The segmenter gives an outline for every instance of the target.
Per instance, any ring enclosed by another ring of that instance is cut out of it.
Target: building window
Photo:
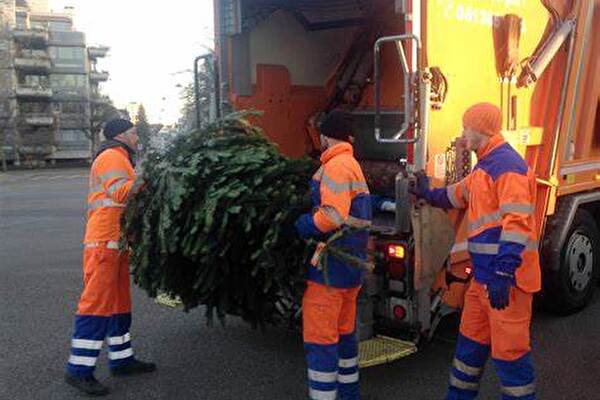
[[[53,47],[55,46],[49,48],[50,55],[56,66],[66,65],[67,66],[85,66],[85,61],[86,57],[85,53],[85,49],[81,47]]]
[[[87,140],[87,138],[84,131],[80,130],[60,130],[59,133],[59,140],[62,142],[76,142],[83,141]]]
[[[25,86],[34,87],[48,87],[49,85],[48,77],[46,76],[32,75],[25,75],[21,82],[25,84]]]
[[[64,103],[60,103],[60,111],[65,114],[83,114],[85,113],[85,109],[83,104],[79,102],[62,102]]]
[[[68,32],[72,31],[72,24],[71,22],[59,21],[50,21],[49,24],[49,30],[59,32]]]
[[[47,28],[47,24],[45,22],[39,21],[30,21],[30,27],[33,29],[43,29]]]
[[[49,111],[49,107],[48,103],[30,102],[23,102],[19,104],[19,109],[20,113],[24,114],[35,113],[48,113]]]
[[[85,88],[87,84],[87,75],[65,74],[57,74],[51,76],[51,82],[52,88],[60,89],[61,88]]]
[[[26,21],[26,17],[21,15],[17,15],[16,18],[16,25],[17,29],[26,29],[27,25]]]
[[[58,47],[58,58],[62,60],[75,60],[80,61],[85,59],[85,53],[84,48],[78,47]]]

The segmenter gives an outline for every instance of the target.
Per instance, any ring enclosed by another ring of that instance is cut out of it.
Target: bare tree
[[[100,134],[105,123],[112,119],[119,118],[121,115],[118,109],[114,106],[110,100],[105,101],[107,102],[99,102],[93,105],[91,109],[91,126],[89,138],[92,144],[92,155],[97,151],[100,140]]]

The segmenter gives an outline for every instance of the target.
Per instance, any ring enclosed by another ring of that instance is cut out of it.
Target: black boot
[[[135,359],[132,362],[118,367],[111,368],[111,374],[114,376],[125,376],[134,375],[152,372],[156,370],[156,364],[149,362],[145,362]]]
[[[87,394],[91,396],[104,396],[109,394],[109,389],[98,381],[97,381],[93,375],[88,377],[80,377],[72,375],[68,373],[65,376],[65,381],[70,385]]]

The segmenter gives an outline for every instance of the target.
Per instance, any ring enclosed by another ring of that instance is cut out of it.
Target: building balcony
[[[52,126],[54,123],[54,118],[51,114],[47,113],[29,113],[24,115],[24,119],[25,123],[31,126],[39,127],[44,126]]]
[[[13,36],[14,40],[25,45],[31,45],[37,47],[44,47],[48,45],[49,39],[49,34],[47,30],[37,28],[35,29],[17,29],[13,31]]]
[[[88,47],[88,54],[90,59],[94,59],[106,57],[110,48],[107,46],[92,46]]]
[[[103,95],[92,95],[90,99],[91,102],[96,105],[106,105],[111,103],[109,96]]]
[[[45,99],[50,100],[53,94],[52,89],[46,87],[38,86],[29,86],[19,85],[16,89],[16,93],[17,97],[23,98],[36,99]]]
[[[109,77],[109,73],[105,71],[91,71],[89,75],[90,79],[90,81],[95,82],[103,82],[107,81]]]
[[[52,65],[51,61],[48,56],[34,55],[23,54],[19,56],[14,59],[14,64],[16,69],[27,73],[38,74],[46,74],[50,72]]]

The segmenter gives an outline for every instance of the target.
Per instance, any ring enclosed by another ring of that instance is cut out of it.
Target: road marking
[[[75,175],[33,175],[13,176],[15,175],[4,176],[0,175],[0,183],[19,183],[28,182],[49,181],[66,180],[83,179],[87,179],[89,176],[86,174],[77,174]]]

